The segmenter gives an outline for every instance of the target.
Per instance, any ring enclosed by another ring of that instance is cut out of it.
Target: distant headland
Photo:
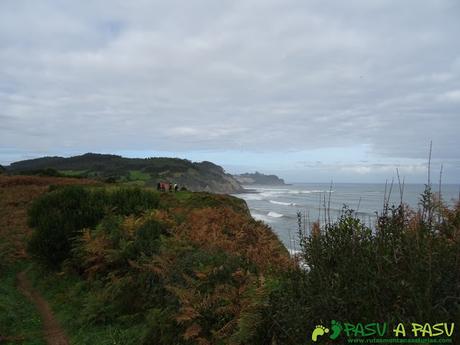
[[[285,181],[281,178],[275,175],[267,175],[256,171],[255,173],[246,173],[232,176],[241,184],[244,185],[286,185]]]

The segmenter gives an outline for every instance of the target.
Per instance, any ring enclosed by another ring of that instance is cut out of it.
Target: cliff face
[[[184,159],[159,157],[142,159],[136,158],[126,158],[114,155],[88,153],[83,155],[66,158],[62,157],[46,157],[16,162],[7,167],[8,172],[14,174],[34,174],[60,176],[60,175],[98,179],[114,182],[122,182],[154,186],[160,181],[174,183],[193,191],[204,191],[216,193],[237,193],[243,190],[239,182],[229,174],[225,173],[223,168],[211,162],[193,162]]]
[[[285,184],[284,180],[275,175],[267,175],[257,172],[253,173],[247,173],[233,176],[240,184],[253,185],[285,185]]]
[[[229,194],[241,192],[244,190],[240,184],[232,175],[225,173],[223,168],[213,163],[205,161],[200,163],[194,163],[194,166],[190,166],[185,172],[179,171],[175,172],[171,171],[161,176],[162,179],[166,179],[187,187],[190,191],[202,191],[225,194]]]

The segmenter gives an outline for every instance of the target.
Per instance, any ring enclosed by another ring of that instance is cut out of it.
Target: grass
[[[81,177],[86,175],[87,171],[88,170],[59,170],[59,173],[64,176],[67,177]]]
[[[130,170],[129,173],[129,180],[134,181],[147,181],[151,179],[151,175],[138,170]]]
[[[165,209],[178,207],[190,209],[199,209],[209,207],[229,207],[238,212],[249,214],[249,212],[245,201],[239,198],[227,195],[221,195],[203,192],[199,193],[186,191],[182,191],[174,193],[160,193],[160,207]]]
[[[45,345],[46,343],[42,336],[42,325],[40,317],[34,306],[17,290],[16,283],[16,274],[26,268],[27,262],[22,262],[18,262],[3,269],[0,275],[1,279],[0,288],[0,343],[2,337],[6,338],[5,344],[16,344],[18,343],[28,345]]]
[[[116,183],[118,184],[127,187],[145,187],[146,185],[146,181],[140,180],[136,180],[134,181],[123,181]]]
[[[128,324],[116,323],[95,325],[90,323],[85,323],[78,317],[83,309],[90,293],[89,289],[85,282],[76,276],[61,274],[44,270],[37,265],[33,265],[28,275],[34,286],[45,298],[50,304],[60,325],[65,329],[71,343],[81,345],[134,345],[140,343],[140,338],[143,333],[142,327]]]
[[[16,277],[17,273],[27,268],[31,262],[25,251],[25,247],[31,231],[27,225],[27,210],[33,200],[47,191],[50,185],[88,184],[92,184],[96,182],[82,179],[28,176],[1,176],[0,177],[0,343],[11,344],[41,345],[46,343],[43,338],[42,325],[38,312],[28,299],[17,290],[16,283]]]

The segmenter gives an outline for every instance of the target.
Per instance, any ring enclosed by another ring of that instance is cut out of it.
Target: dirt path
[[[38,310],[42,320],[44,337],[49,345],[70,345],[65,333],[56,320],[50,307],[46,300],[36,291],[33,288],[24,271],[17,274],[17,279],[18,289],[35,305]]]

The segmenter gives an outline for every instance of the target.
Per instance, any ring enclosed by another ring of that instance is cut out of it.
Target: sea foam
[[[269,217],[278,218],[283,217],[283,214],[282,214],[275,212],[271,211],[267,214]]]
[[[279,205],[290,206],[295,206],[296,204],[297,203],[288,202],[284,202],[272,200],[269,200],[270,203]]]
[[[254,213],[251,214],[254,219],[258,221],[270,222],[271,220],[270,218],[265,215]]]

